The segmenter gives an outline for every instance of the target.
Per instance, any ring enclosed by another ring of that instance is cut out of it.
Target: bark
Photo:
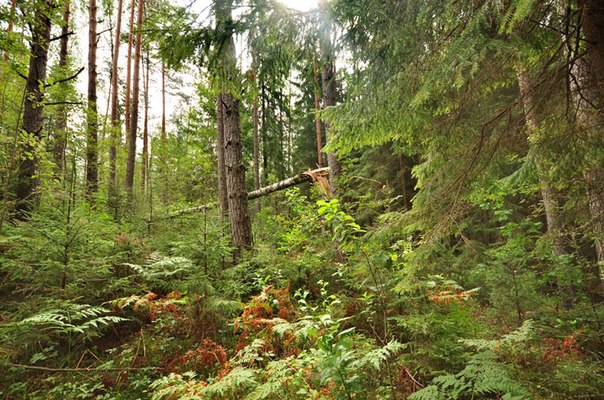
[[[231,22],[232,0],[216,0],[216,17],[218,30],[222,30],[228,37],[222,47],[222,53],[220,57],[221,76],[223,80],[221,84],[221,95],[219,107],[222,112],[224,135],[224,162],[226,173],[226,190],[233,244],[237,247],[233,258],[238,258],[243,250],[251,248],[252,242],[251,222],[249,216],[245,174],[245,166],[243,161],[242,138],[240,124],[240,101],[233,96],[232,87],[237,85],[239,78],[236,62],[235,46],[232,34],[225,31],[230,28]]]
[[[255,92],[253,102],[253,111],[252,109],[253,116],[253,161],[254,183],[254,189],[257,190],[260,188],[260,179],[259,156],[259,114],[258,97],[257,92]],[[253,83],[256,84],[256,71],[257,69],[255,53],[253,53],[252,56],[253,60],[252,65],[253,75]],[[259,201],[256,205],[256,211],[259,212],[261,208],[261,204]]]
[[[65,152],[67,136],[67,107],[65,104],[61,104],[57,110],[57,131],[54,138],[53,149],[53,153],[56,166],[57,175],[61,175],[65,169]],[[63,25],[61,31],[59,58],[59,67],[61,71],[67,71],[68,55],[68,43],[70,24],[70,3],[66,1],[63,16]],[[66,100],[63,95],[62,101]]]
[[[118,0],[117,11],[116,31],[114,41],[114,50],[112,63],[111,82],[112,87],[111,106],[111,131],[109,155],[109,193],[112,200],[116,205],[117,188],[116,173],[117,165],[117,146],[121,139],[121,127],[119,119],[118,101],[119,79],[118,73],[119,55],[122,18],[123,0]]]
[[[163,181],[163,185],[161,185],[160,193],[160,197],[163,203],[167,203],[166,194],[166,189],[168,185],[167,177],[166,160],[166,102],[165,79],[165,65],[162,61],[161,78],[161,86],[162,104],[161,125],[161,129],[160,138],[161,142],[160,159],[161,157],[160,169]]]
[[[37,153],[42,135],[44,118],[43,89],[44,85],[39,83],[46,80],[48,57],[48,48],[51,36],[51,20],[49,16],[49,10],[53,5],[45,1],[35,12],[35,18],[31,25],[32,38],[31,43],[31,51],[29,61],[29,68],[26,85],[23,113],[23,131],[29,135],[28,140],[21,144],[20,152],[22,157],[19,167],[15,192],[17,217],[23,219],[27,217],[27,213],[33,209],[33,205],[37,202],[39,181],[36,176],[39,162]]]
[[[595,88],[595,92],[598,102],[599,112],[602,113],[604,105],[604,0],[579,0],[578,4],[581,14],[581,26],[585,36],[589,73]]]
[[[266,118],[266,87],[263,79],[261,79],[261,96],[262,128],[262,161],[263,165],[262,172],[262,177],[265,185],[268,181],[268,130]]]
[[[131,0],[131,2],[128,42],[127,58],[127,62],[125,90],[125,112],[124,110],[125,120],[126,140],[129,141],[130,124],[131,102],[132,58],[132,52],[134,41],[134,22],[136,6],[136,0]]]
[[[323,103],[325,107],[334,106],[336,103],[336,87],[335,66],[332,60],[324,64],[322,73],[323,93]],[[336,154],[334,151],[327,153],[327,161],[330,172],[329,171],[330,188],[333,195],[337,195],[337,178],[341,171],[341,165]],[[324,121],[326,139],[328,143],[330,139],[330,123],[329,119]]]
[[[216,144],[218,172],[218,203],[223,216],[228,216],[228,196],[227,191],[225,159],[224,136],[224,122],[223,99],[223,94],[218,94],[216,102],[217,124],[217,137]]]
[[[148,175],[149,169],[149,146],[148,123],[149,97],[149,77],[150,73],[149,69],[150,63],[149,53],[148,50],[146,54],[145,67],[146,73],[144,83],[144,113],[143,136],[142,168],[141,169],[141,189],[144,194],[147,184]]]
[[[248,204],[245,175],[245,166],[243,160],[242,138],[240,127],[239,100],[234,99],[233,95],[229,94],[223,94],[224,128],[224,144],[226,176],[228,199],[228,203],[233,243],[239,248],[234,254],[237,259],[241,250],[252,248],[252,240],[251,223],[248,210]]]
[[[320,91],[318,76],[318,68],[315,61],[313,66],[314,78],[314,89],[315,111],[316,136],[317,148],[317,164],[320,169],[323,166],[322,135],[320,113],[321,106],[320,105]]]
[[[98,129],[97,102],[97,72],[96,68],[97,38],[97,5],[96,0],[89,0],[89,33],[88,37],[89,41],[88,66],[88,101],[87,124],[88,130],[86,156],[87,154],[86,175],[86,188],[89,195],[97,192],[98,188]]]
[[[133,199],[133,193],[134,176],[136,153],[136,143],[138,124],[140,73],[140,67],[142,43],[142,34],[141,29],[143,21],[144,0],[139,0],[137,19],[137,28],[134,60],[132,84],[132,104],[130,118],[130,124],[128,146],[128,153],[126,169],[126,187],[131,203]]]

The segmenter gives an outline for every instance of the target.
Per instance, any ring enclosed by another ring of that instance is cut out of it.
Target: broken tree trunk
[[[318,182],[323,190],[329,190],[329,185],[327,178],[329,171],[329,167],[306,171],[294,176],[259,189],[248,193],[247,196],[248,200],[253,200],[290,187],[306,182]],[[163,217],[159,217],[155,220],[164,219],[169,219],[192,213],[199,212],[216,207],[218,203],[210,203],[208,204],[184,209],[173,212]]]
[[[252,200],[272,193],[278,191],[297,185],[304,182],[321,182],[321,180],[325,180],[329,170],[327,167],[318,169],[307,171],[273,184],[248,193],[248,200]]]

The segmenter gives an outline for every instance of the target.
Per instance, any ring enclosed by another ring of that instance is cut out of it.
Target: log
[[[270,194],[306,182],[317,182],[326,194],[329,194],[329,185],[327,178],[330,169],[326,167],[313,170],[309,170],[281,181],[248,193],[248,200],[256,199]],[[197,206],[175,211],[163,217],[156,218],[156,220],[169,219],[192,213],[204,211],[216,207],[218,203],[211,203],[209,204]]]

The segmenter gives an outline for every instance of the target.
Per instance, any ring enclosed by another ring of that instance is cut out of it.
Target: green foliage
[[[503,399],[512,400],[519,400],[531,398],[528,391],[512,378],[506,366],[498,362],[494,353],[484,352],[473,356],[462,371],[454,375],[450,374],[437,377],[432,381],[431,385],[415,393],[409,397],[410,400],[461,399],[467,396],[478,399],[483,398],[492,398],[492,396],[499,396]]]

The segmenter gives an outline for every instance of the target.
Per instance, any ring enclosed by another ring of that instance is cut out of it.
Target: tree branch
[[[73,31],[71,31],[56,37],[50,39],[50,43],[51,42],[62,39],[69,36],[73,35],[76,33]]]
[[[151,370],[159,370],[162,368],[156,367],[142,367],[138,368],[134,367],[116,368],[57,368],[38,366],[26,365],[20,364],[8,363],[7,365],[11,367],[52,372],[96,372],[119,371],[128,371]]]
[[[84,71],[85,67],[81,67],[75,74],[69,77],[62,79],[56,81],[51,84],[45,84],[46,89],[48,87],[49,87],[62,83],[75,79],[80,73]]]

